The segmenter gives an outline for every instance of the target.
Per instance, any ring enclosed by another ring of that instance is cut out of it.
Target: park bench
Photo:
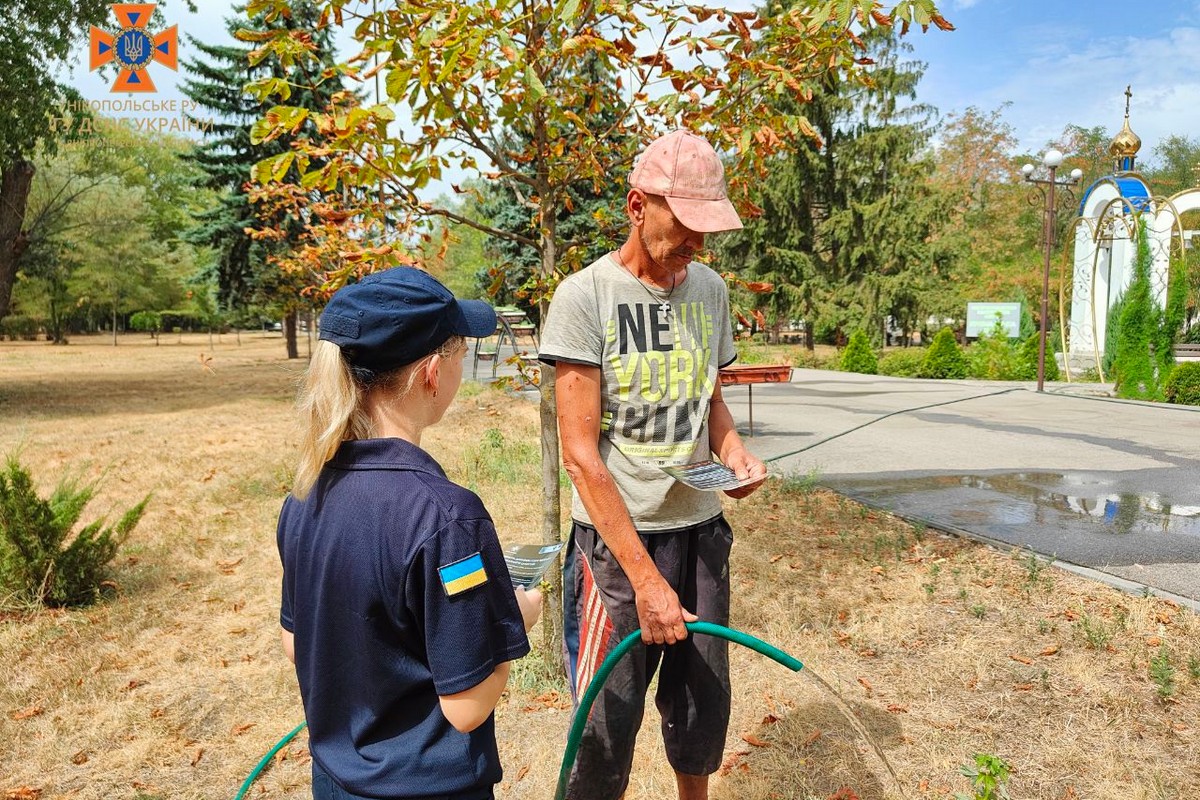
[[[1183,343],[1174,345],[1174,357],[1176,362],[1200,361],[1200,344]]]
[[[748,394],[749,420],[749,436],[754,437],[753,402],[752,388],[755,383],[785,383],[791,381],[792,371],[792,366],[787,364],[765,365],[738,365],[734,364],[719,370],[719,379],[722,386],[746,385]]]
[[[491,336],[479,339],[475,342],[473,358],[472,379],[477,379],[478,362],[483,361],[492,363],[492,378],[496,379],[502,348],[510,347],[514,356],[524,362],[534,361],[537,357],[536,351],[539,345],[536,326],[521,309],[514,307],[502,306],[496,308],[497,318],[496,330]],[[534,349],[532,353],[520,348],[523,340],[531,344]]]

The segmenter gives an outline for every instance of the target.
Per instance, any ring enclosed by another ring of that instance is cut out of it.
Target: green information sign
[[[998,317],[1010,338],[1016,338],[1020,336],[1021,303],[979,302],[967,303],[966,328],[966,338],[976,338],[985,333],[990,334],[996,324]]]

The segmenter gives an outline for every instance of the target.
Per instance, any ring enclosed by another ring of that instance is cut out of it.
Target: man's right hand
[[[637,590],[635,594],[642,641],[647,644],[674,644],[687,638],[688,632],[684,623],[698,621],[698,617],[682,607],[677,595],[660,576],[659,580]]]

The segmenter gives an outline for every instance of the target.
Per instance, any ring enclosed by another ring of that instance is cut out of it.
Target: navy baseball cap
[[[345,359],[353,366],[366,368],[378,373],[410,364],[429,354],[453,336],[485,337],[495,332],[497,323],[495,311],[487,303],[476,300],[458,300],[447,288],[428,273],[412,267],[396,267],[367,275],[356,283],[347,285],[335,292],[320,316],[320,339],[330,341],[339,346]]]

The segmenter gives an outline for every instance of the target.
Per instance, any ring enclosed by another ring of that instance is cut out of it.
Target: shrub
[[[1125,294],[1121,312],[1112,371],[1117,396],[1122,398],[1148,400],[1161,399],[1159,376],[1152,350],[1161,321],[1161,313],[1153,301],[1150,275],[1152,258],[1149,246],[1145,220],[1138,220],[1138,244],[1133,276]]]
[[[0,320],[0,338],[6,336],[11,341],[25,340],[30,341],[36,341],[38,333],[42,326],[42,321],[36,317],[21,315],[9,315]]]
[[[856,330],[852,334],[847,345],[841,356],[840,367],[841,371],[865,374],[878,374],[878,358],[865,333],[861,330]]]
[[[1177,365],[1172,372],[1164,389],[1165,399],[1172,404],[1193,405],[1200,406],[1200,362],[1185,362]]]
[[[119,547],[140,519],[148,501],[149,495],[124,514],[115,526],[106,527],[103,519],[90,523],[67,543],[68,535],[95,492],[95,485],[80,486],[75,478],[63,478],[47,501],[37,495],[29,473],[10,455],[5,471],[0,473],[0,589],[20,602],[33,602],[55,607],[87,605],[99,596],[107,566],[115,556]]]
[[[902,377],[917,377],[927,352],[926,348],[908,347],[886,353],[879,359],[878,368],[878,374],[882,375]]]
[[[1104,352],[1102,353],[1101,366],[1105,375],[1111,378],[1117,351],[1117,343],[1121,337],[1120,320],[1123,312],[1125,301],[1125,295],[1123,291],[1109,309],[1105,327],[1105,335]]]
[[[803,347],[796,349],[791,358],[793,365],[800,368],[833,370],[838,368],[838,357],[836,353],[824,354],[815,350],[811,351]]]
[[[1017,355],[1008,337],[1007,330],[999,319],[989,333],[982,333],[966,353],[968,373],[971,378],[1000,381],[1012,380],[1017,377],[1018,367]]]
[[[1040,333],[1034,333],[1022,342],[1017,352],[1017,367],[1015,379],[1022,380],[1036,380]],[[1047,381],[1058,381],[1062,377],[1055,356],[1055,350],[1052,345],[1053,337],[1048,333],[1047,338],[1043,379]]]
[[[158,333],[162,330],[163,324],[163,319],[161,313],[150,311],[140,311],[133,314],[130,319],[130,325],[134,330],[144,332],[149,332],[151,336],[156,338]]]
[[[957,341],[953,330],[947,327],[940,330],[934,338],[921,366],[919,378],[958,379],[967,377],[967,365],[965,356]]]

